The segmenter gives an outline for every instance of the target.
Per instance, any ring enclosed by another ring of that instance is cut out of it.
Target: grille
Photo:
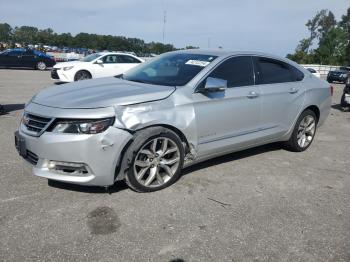
[[[38,134],[42,133],[49,124],[50,123],[52,119],[50,118],[39,116],[27,113],[25,113],[22,121],[25,126],[27,129],[27,130],[35,133]]]
[[[38,161],[38,156],[34,153],[28,150],[25,152],[27,153],[26,156],[26,160],[32,164],[32,165],[36,165]]]
[[[51,70],[51,78],[54,79],[59,79],[59,74],[58,76],[57,69],[55,68]]]

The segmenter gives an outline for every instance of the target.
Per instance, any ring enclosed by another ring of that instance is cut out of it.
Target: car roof
[[[275,55],[267,53],[255,51],[235,51],[231,50],[215,49],[186,49],[188,50],[183,50],[173,51],[171,52],[178,53],[201,54],[215,56],[223,58],[231,56],[243,55],[254,56],[260,56],[274,59],[286,62],[287,63],[291,64],[297,67],[301,70],[307,70],[299,66],[296,62],[295,62],[287,58],[282,57]]]
[[[197,54],[210,55],[214,56],[223,57],[235,55],[252,55],[269,57],[283,60],[287,60],[285,58],[281,57],[271,54],[262,52],[252,51],[236,51],[232,50],[214,49],[186,49],[188,50],[184,50],[172,51],[175,53],[184,53]]]
[[[116,54],[120,55],[124,55],[135,56],[133,55],[128,53],[118,52],[98,52],[98,54],[103,55]]]

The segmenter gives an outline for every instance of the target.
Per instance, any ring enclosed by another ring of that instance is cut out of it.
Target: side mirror
[[[98,59],[98,61],[97,59],[95,63],[97,64],[101,64],[99,65],[103,64],[103,61],[101,59]]]
[[[210,92],[214,92],[225,91],[227,88],[227,80],[217,78],[209,77],[206,80],[206,81],[203,91]]]

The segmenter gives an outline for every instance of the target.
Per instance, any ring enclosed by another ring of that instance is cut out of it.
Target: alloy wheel
[[[38,62],[37,67],[39,70],[45,70],[46,68],[46,64],[43,62]]]
[[[312,141],[315,134],[316,127],[316,123],[315,118],[311,115],[306,115],[302,120],[299,125],[298,129],[297,138],[298,145],[302,148],[309,146]]]
[[[78,72],[76,79],[76,81],[84,80],[89,79],[90,79],[90,77],[88,73],[84,72]]]
[[[163,137],[159,137],[151,140],[144,145],[139,151],[136,156],[133,167],[137,181],[141,184],[146,187],[159,187],[163,185],[169,181],[174,175],[177,171],[179,167],[180,163],[180,151],[177,145],[174,141],[169,138]]]

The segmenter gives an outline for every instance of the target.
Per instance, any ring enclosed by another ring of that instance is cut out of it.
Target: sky
[[[154,41],[163,42],[163,28],[164,10],[166,10],[165,37],[165,43],[169,43],[179,48],[189,45],[205,48],[216,48],[220,46],[225,49],[234,50],[243,50],[267,52],[283,56],[294,51],[300,39],[309,36],[305,23],[321,9],[330,9],[335,15],[337,20],[345,13],[350,4],[349,0],[205,0],[172,0],[102,0],[98,1],[86,0],[61,0],[57,1],[43,0],[30,1],[26,0],[9,1],[5,0],[0,0],[0,23],[6,22],[13,26],[30,25],[42,29],[50,27],[56,32],[60,33],[67,32],[74,34],[81,32],[116,35],[141,38],[147,42]]]

